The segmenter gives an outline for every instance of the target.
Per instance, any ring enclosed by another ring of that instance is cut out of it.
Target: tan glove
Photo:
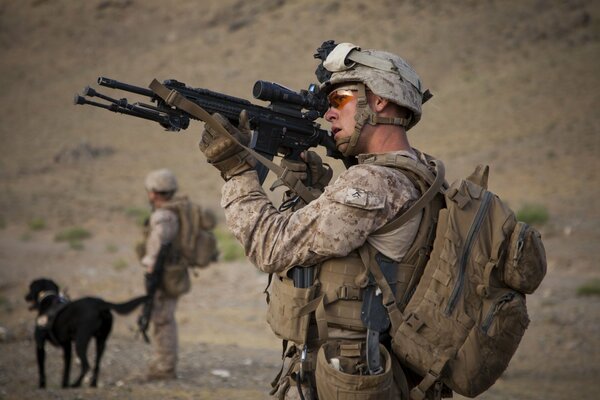
[[[333,173],[332,169],[328,164],[324,164],[320,156],[315,151],[304,151],[301,156],[304,161],[282,159],[280,164],[282,168],[286,168],[306,185],[313,194],[317,197],[323,193],[325,187],[331,180]],[[271,187],[272,190],[285,184],[278,178]]]
[[[221,134],[215,130],[209,125],[205,123],[205,128],[202,134],[199,147],[205,156],[208,162],[221,171],[221,175],[223,179],[228,180],[232,177],[253,169],[256,164],[256,160],[241,146],[230,138]],[[242,144],[247,145],[250,140],[250,130],[247,111],[243,110],[240,115],[238,128],[234,127],[227,119],[220,114],[216,113],[212,115],[228,132]]]

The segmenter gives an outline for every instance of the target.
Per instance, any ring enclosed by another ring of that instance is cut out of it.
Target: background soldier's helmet
[[[355,45],[348,43],[341,43],[329,55],[323,64],[324,68],[333,73],[330,78],[322,87],[326,92],[341,83],[350,82],[362,82],[375,94],[393,102],[412,111],[414,115],[407,129],[413,126],[421,119],[424,90],[420,78],[416,72],[407,62],[397,55],[388,52],[375,50],[361,50]],[[365,63],[360,62],[362,57]]]
[[[161,192],[173,192],[177,190],[178,186],[176,178],[174,174],[168,169],[161,169],[150,172],[146,177],[145,182],[145,186],[148,191]]]

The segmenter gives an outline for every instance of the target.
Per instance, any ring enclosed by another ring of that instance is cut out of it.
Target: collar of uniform
[[[357,156],[358,164],[367,164],[372,163],[375,159],[390,158],[394,159],[398,156],[402,156],[407,157],[415,161],[419,161],[417,155],[411,150],[399,150],[391,152],[383,153],[370,153],[360,154]]]

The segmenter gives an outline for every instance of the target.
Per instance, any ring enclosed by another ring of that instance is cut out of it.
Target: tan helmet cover
[[[362,82],[375,94],[408,109],[413,112],[413,117],[407,128],[408,130],[420,120],[422,112],[423,92],[421,80],[415,70],[404,60],[400,57],[391,53],[377,50],[362,50],[356,45],[349,43],[340,43],[328,56],[322,65],[333,74],[330,79],[322,84],[321,89],[326,91],[341,83],[350,82]]]
[[[176,178],[174,174],[170,170],[165,168],[152,171],[146,176],[145,183],[146,190],[150,191],[159,192],[172,192],[177,190],[178,186]]]

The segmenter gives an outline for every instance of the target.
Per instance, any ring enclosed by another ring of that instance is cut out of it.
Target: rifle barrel
[[[110,88],[117,89],[134,93],[144,96],[152,98],[156,95],[149,89],[144,88],[117,81],[116,80],[104,77],[98,77],[97,83],[101,86],[109,87]]]

